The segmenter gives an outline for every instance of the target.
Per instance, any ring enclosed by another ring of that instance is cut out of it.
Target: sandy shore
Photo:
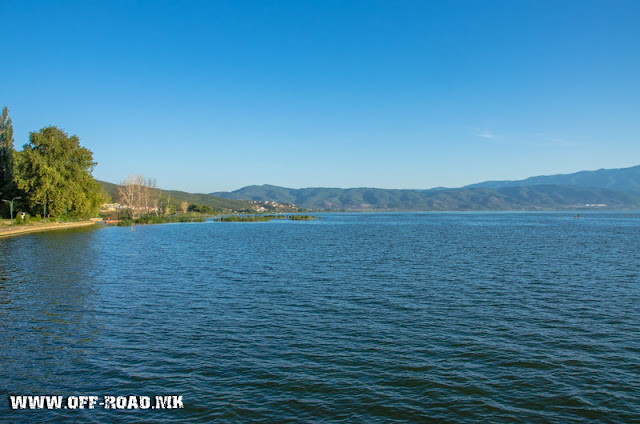
[[[79,221],[81,222],[57,223],[49,223],[10,227],[0,228],[0,238],[36,232],[55,230],[61,230],[94,225],[97,223],[90,221]]]

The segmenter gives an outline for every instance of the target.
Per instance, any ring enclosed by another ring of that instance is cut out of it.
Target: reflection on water
[[[637,394],[640,388],[640,257],[639,244],[640,214],[591,213],[575,221],[570,213],[326,214],[321,221],[297,222],[176,224],[127,228],[79,229],[0,240],[0,362],[1,412],[11,422],[136,422],[283,421],[376,422],[411,421],[572,422],[595,420],[630,422],[640,416]],[[183,395],[184,410],[11,411],[6,400],[9,394],[82,395]]]

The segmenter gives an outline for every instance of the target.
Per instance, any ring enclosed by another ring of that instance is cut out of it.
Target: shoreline
[[[30,233],[48,231],[69,229],[93,225],[97,222],[89,221],[81,221],[79,222],[57,223],[49,223],[31,226],[24,226],[4,228],[0,228],[0,239]]]

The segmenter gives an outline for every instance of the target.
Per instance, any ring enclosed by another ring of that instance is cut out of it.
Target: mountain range
[[[604,188],[626,192],[640,193],[640,166],[618,169],[602,169],[594,171],[585,171],[569,174],[563,174],[547,176],[538,176],[516,181],[490,181],[464,186],[467,188],[475,188],[479,187],[494,188],[522,186],[547,185],[550,184],[595,187]]]
[[[380,211],[458,211],[481,210],[543,210],[592,208],[627,209],[640,208],[640,165],[630,168],[583,171],[571,174],[533,177],[518,181],[489,181],[470,185],[460,188],[439,188],[428,190],[410,190],[366,188],[308,188],[294,189],[270,185],[250,186],[231,192],[217,192],[210,195],[228,199],[246,201],[271,201],[294,204],[300,207],[315,210]]]

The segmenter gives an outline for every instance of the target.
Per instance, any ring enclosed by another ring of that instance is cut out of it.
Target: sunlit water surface
[[[381,422],[635,422],[640,421],[640,213],[583,213],[580,220],[564,213],[486,213],[325,214],[320,221],[297,222],[173,224],[42,233],[0,240],[0,421],[13,422]],[[184,410],[10,410],[8,395],[183,395]]]

